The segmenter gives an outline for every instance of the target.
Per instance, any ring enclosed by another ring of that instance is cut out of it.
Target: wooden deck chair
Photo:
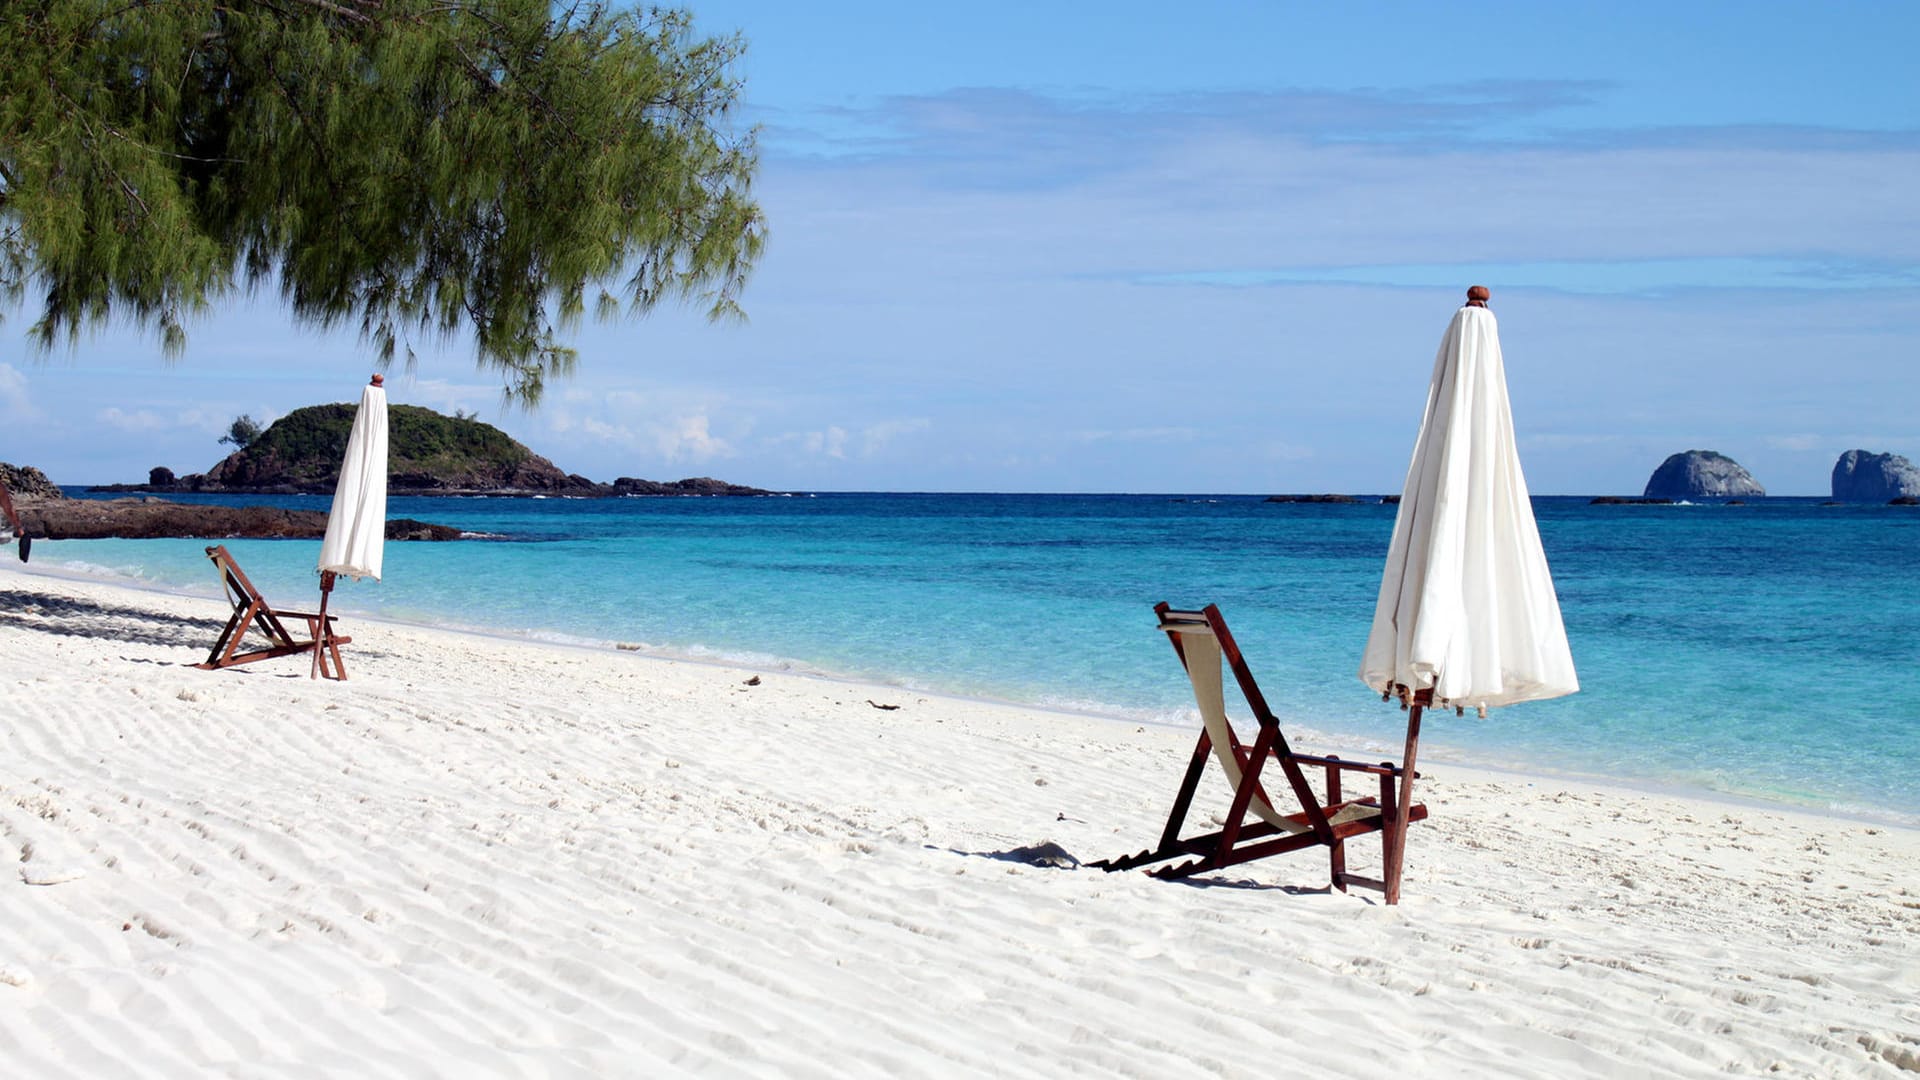
[[[1156,606],[1160,629],[1168,634],[1192,684],[1203,727],[1157,848],[1090,864],[1113,872],[1186,857],[1187,861],[1149,871],[1160,878],[1178,878],[1314,846],[1328,848],[1333,888],[1360,886],[1383,891],[1389,904],[1399,901],[1399,861],[1392,850],[1384,850],[1381,880],[1347,872],[1345,841],[1379,831],[1385,848],[1394,843],[1397,830],[1390,829],[1398,812],[1395,783],[1403,771],[1391,762],[1372,764],[1293,753],[1216,606],[1197,611],[1173,610],[1164,602]],[[1182,840],[1179,835],[1210,757],[1218,762],[1234,795],[1220,830]],[[1221,661],[1231,669],[1259,727],[1251,747],[1241,742],[1226,714]],[[1378,795],[1349,801],[1342,794],[1342,777],[1349,772],[1378,777]],[[1276,765],[1297,810],[1282,813],[1261,782],[1273,777]],[[1324,774],[1325,800],[1313,792],[1303,766],[1318,767]],[[1406,822],[1421,820],[1428,815],[1423,804],[1406,808]]]
[[[352,642],[350,638],[333,633],[334,616],[272,608],[240,568],[223,544],[206,548],[206,554],[217,566],[233,612],[205,661],[195,667],[211,670],[272,658],[315,651],[320,675],[342,681],[347,678],[338,646]],[[237,651],[249,628],[256,630],[268,641],[265,647],[245,652]],[[282,620],[304,620],[307,638],[294,638]]]

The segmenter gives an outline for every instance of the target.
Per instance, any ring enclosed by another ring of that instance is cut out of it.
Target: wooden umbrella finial
[[[384,380],[384,375],[376,373],[371,376],[371,385],[376,386],[383,386]]]
[[[1485,285],[1472,285],[1467,291],[1467,306],[1486,307],[1490,298],[1490,291]]]

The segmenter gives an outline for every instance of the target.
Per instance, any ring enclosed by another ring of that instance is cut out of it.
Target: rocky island
[[[1691,450],[1669,456],[1652,474],[1643,493],[1643,498],[1719,498],[1765,496],[1765,490],[1746,469],[1729,457],[1712,450]]]
[[[516,496],[549,495],[580,497],[658,496],[764,496],[773,492],[704,477],[662,482],[622,476],[609,484],[567,473],[490,424],[466,416],[449,417],[421,406],[389,406],[389,494],[395,496]],[[178,476],[164,467],[152,469],[147,483],[97,486],[92,491],[160,493],[332,494],[356,407],[343,403],[299,408],[280,419],[203,474]]]
[[[89,491],[125,493],[133,497],[113,499],[71,499],[37,469],[0,464],[0,478],[14,494],[24,531],[36,539],[159,538],[320,538],[325,534],[327,512],[260,506],[241,507],[177,502],[155,497],[164,494],[332,494],[356,407],[348,403],[301,408],[280,419],[207,471],[178,477],[167,467],[152,468],[147,483],[94,486]],[[561,470],[493,426],[467,417],[449,417],[418,406],[395,405],[389,408],[389,494],[403,496],[552,496],[573,497],[769,495],[773,492],[708,478],[662,482],[626,477],[605,485]],[[385,533],[389,540],[449,540],[461,537],[459,529],[407,519],[389,519]]]
[[[1855,448],[1842,454],[1836,462],[1831,479],[1832,499],[1839,501],[1862,502],[1889,502],[1920,497],[1920,471],[1905,457],[1889,453],[1876,454]]]

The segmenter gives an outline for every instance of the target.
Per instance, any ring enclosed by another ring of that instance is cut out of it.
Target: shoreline
[[[212,672],[193,670],[228,608],[223,601],[8,568],[0,583],[0,900],[0,1067],[21,1075],[299,1075],[321,1064],[358,1073],[607,1075],[706,1072],[794,1075],[1257,1075],[1270,1055],[1316,1071],[1392,1064],[1422,1076],[1895,1075],[1920,1065],[1920,831],[1567,781],[1433,764],[1416,790],[1433,815],[1413,828],[1403,904],[1328,890],[1323,853],[1266,859],[1183,883],[1046,864],[1049,851],[1081,863],[1150,845],[1193,748],[1190,732],[796,675],[354,618],[346,683],[311,680],[303,656]],[[1371,837],[1349,845],[1350,866],[1374,873],[1379,847]],[[1224,804],[1212,787],[1195,806],[1195,828]]]
[[[334,610],[354,620],[404,629],[472,636],[502,643],[629,656],[659,662],[680,662],[786,677],[806,678],[883,693],[907,694],[968,704],[1028,710],[1037,714],[1079,718],[1115,725],[1142,725],[1179,734],[1191,741],[1198,729],[1197,713],[1179,720],[1107,710],[925,688],[909,683],[837,674],[799,661],[747,650],[724,655],[611,639],[591,639],[543,631],[521,631],[476,625],[397,619],[335,602]],[[1650,776],[1624,776],[1560,767],[1549,761],[1520,758],[1491,762],[1429,730],[1423,737],[1420,759],[1428,765],[1443,764],[1492,776],[1554,784],[1570,783],[1761,810],[1811,815],[1909,830],[1920,830],[1920,811],[1889,808],[1877,811],[1823,802],[1771,798],[1761,793],[1720,789]],[[143,582],[107,572],[99,575],[44,564],[23,566],[0,562],[0,572],[131,590],[144,595],[219,602],[219,594],[210,586],[202,590]],[[1378,736],[1324,731],[1307,721],[1284,722],[1290,739],[1350,757],[1379,753],[1398,758],[1399,745],[1367,745]]]
[[[1189,721],[933,689],[824,671],[802,662],[750,651],[727,655],[701,655],[698,651],[536,631],[520,632],[494,627],[397,619],[335,603],[334,611],[352,620],[394,628],[469,637],[511,645],[574,651],[589,655],[615,655],[661,663],[683,663],[754,674],[807,679],[855,690],[912,695],[964,705],[1011,709],[1120,726],[1133,725],[1170,732],[1191,741],[1198,732],[1197,712]],[[1876,812],[1821,803],[1770,798],[1763,794],[1719,789],[1654,777],[1624,776],[1557,767],[1542,760],[1485,761],[1429,730],[1422,736],[1421,763],[1464,770],[1486,778],[1548,785],[1574,784],[1593,789],[1680,799],[1751,810],[1792,814],[1920,832],[1920,812],[1889,809]],[[94,575],[61,567],[0,563],[0,575],[51,579],[111,589],[124,589],[152,597],[221,603],[217,591],[151,584],[113,574]],[[1291,741],[1353,758],[1365,750],[1399,758],[1399,746],[1360,747],[1372,737],[1324,732],[1310,724],[1298,722],[1285,727]]]

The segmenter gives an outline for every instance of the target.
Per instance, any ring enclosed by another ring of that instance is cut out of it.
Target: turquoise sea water
[[[387,545],[384,581],[341,582],[332,604],[342,612],[570,641],[641,644],[651,650],[1106,714],[1132,722],[1193,724],[1189,691],[1150,611],[1155,601],[1220,605],[1293,740],[1362,753],[1397,748],[1404,718],[1356,680],[1394,515],[1391,505],[1271,504],[1256,496],[832,494],[758,499],[393,499],[389,514],[457,526],[491,539]],[[1487,720],[1434,716],[1421,744],[1429,757],[1609,776],[1920,823],[1920,698],[1920,509],[1829,505],[1810,499],[1762,499],[1743,505],[1591,506],[1584,497],[1534,500],[1584,690],[1574,697],[1495,710]],[[218,591],[200,541],[42,541],[34,559],[208,596]],[[318,541],[231,541],[248,572],[277,603],[311,602]],[[325,510],[321,496],[250,500]]]

